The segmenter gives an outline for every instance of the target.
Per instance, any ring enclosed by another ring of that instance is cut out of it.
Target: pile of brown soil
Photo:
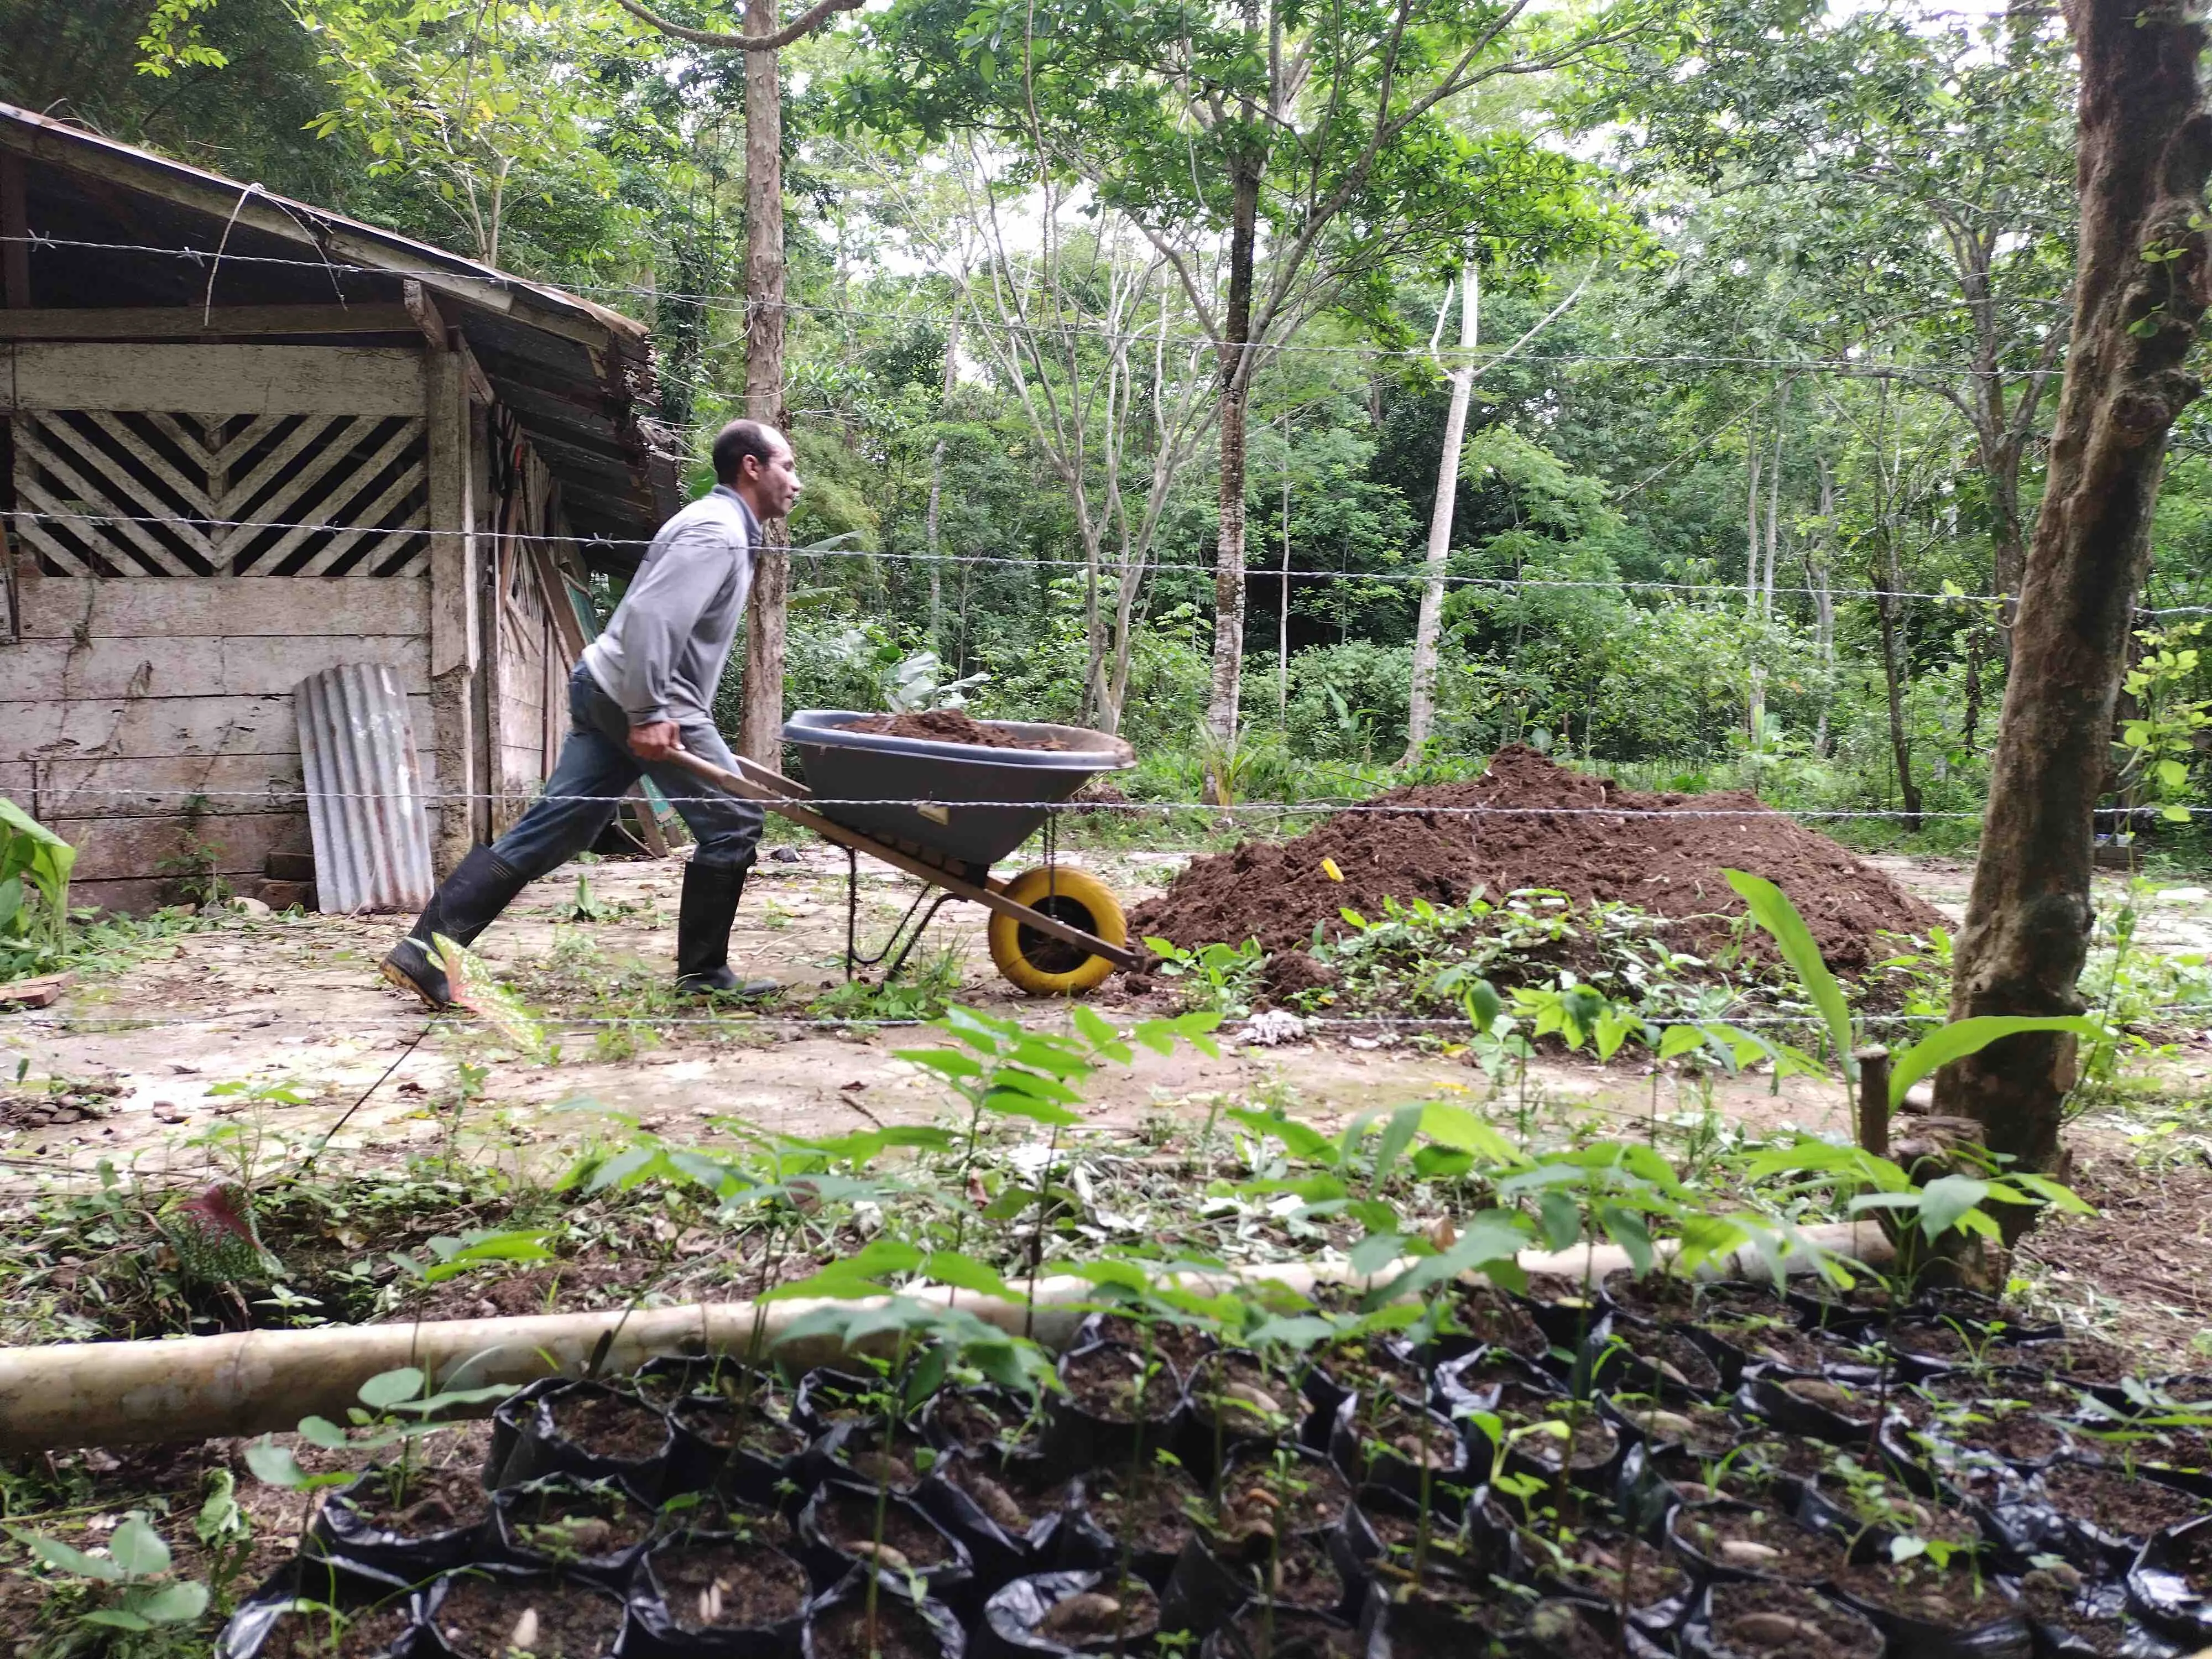
[[[872,714],[848,722],[844,729],[989,748],[1065,751],[1066,744],[1023,734],[995,723],[979,721],[958,709],[939,709],[890,714]]]
[[[1721,872],[1740,868],[1777,883],[1797,907],[1832,968],[1860,972],[1885,954],[1878,932],[1924,933],[1943,917],[1842,847],[1743,793],[1651,795],[1625,790],[1608,779],[1566,770],[1517,744],[1498,750],[1485,776],[1470,781],[1404,788],[1377,796],[1370,807],[1521,809],[1492,813],[1346,811],[1287,842],[1246,842],[1230,853],[1196,858],[1165,893],[1130,914],[1132,937],[1163,936],[1186,948],[1255,938],[1272,952],[1306,945],[1318,922],[1330,936],[1346,933],[1340,908],[1379,917],[1384,898],[1462,906],[1479,886],[1492,903],[1516,889],[1558,889],[1578,902],[1619,901],[1682,923],[1669,942],[1703,953],[1721,942],[1742,906]],[[1545,809],[1582,809],[1555,817],[1527,812]],[[1344,878],[1331,879],[1323,861],[1331,860]]]

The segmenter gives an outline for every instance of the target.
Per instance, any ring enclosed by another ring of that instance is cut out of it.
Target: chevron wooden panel
[[[20,410],[13,417],[18,531],[45,574],[65,576],[388,576],[420,574],[427,566],[427,443],[424,420],[411,416],[278,413],[205,414],[99,410]]]

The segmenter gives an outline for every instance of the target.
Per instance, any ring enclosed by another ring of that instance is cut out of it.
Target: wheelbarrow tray
[[[1002,729],[1061,745],[1056,749],[999,749],[850,729],[868,714],[855,711],[809,710],[796,714],[783,726],[783,740],[799,751],[812,810],[823,817],[878,840],[937,855],[979,874],[1014,851],[1044,823],[1049,806],[1067,800],[1095,775],[1134,766],[1133,750],[1123,739],[1082,728],[1043,723],[990,722]]]

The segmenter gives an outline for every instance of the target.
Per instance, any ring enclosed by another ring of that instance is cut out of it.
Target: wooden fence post
[[[1876,1157],[1888,1156],[1889,1100],[1891,1054],[1886,1047],[1872,1046],[1856,1050],[1853,1056],[1858,1066],[1857,1137],[1860,1147]]]

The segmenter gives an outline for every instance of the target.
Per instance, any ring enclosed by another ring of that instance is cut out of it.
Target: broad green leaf
[[[1692,1211],[1680,1216],[1675,1223],[1679,1241],[1675,1261],[1680,1269],[1687,1271],[1759,1242],[1749,1227],[1738,1218],[1719,1217]]]
[[[1366,1298],[1364,1305],[1376,1308],[1405,1297],[1419,1295],[1429,1286],[1455,1279],[1463,1273],[1480,1270],[1503,1282],[1516,1285],[1522,1281],[1515,1257],[1528,1240],[1522,1218],[1504,1212],[1491,1209],[1465,1220],[1460,1237],[1450,1249],[1416,1261],[1407,1271],[1374,1291]]]
[[[949,1362],[948,1350],[942,1345],[934,1345],[921,1355],[909,1370],[902,1389],[902,1400],[905,1411],[909,1413],[918,1409],[937,1389],[944,1380]]]
[[[1420,1125],[1425,1108],[1418,1103],[1397,1109],[1388,1119],[1379,1141],[1370,1179],[1378,1187],[1386,1181],[1401,1155],[1411,1144]]]
[[[968,1255],[950,1251],[935,1251],[927,1255],[920,1270],[922,1276],[937,1283],[1012,1302],[1023,1301],[1021,1294],[1007,1284],[995,1269]]]
[[[312,1415],[301,1419],[296,1428],[300,1436],[310,1443],[327,1449],[345,1449],[349,1444],[345,1431],[328,1419],[319,1415]]]
[[[1610,1205],[1600,1207],[1597,1217],[1606,1234],[1628,1255],[1633,1273],[1639,1277],[1650,1273],[1655,1262],[1654,1243],[1643,1218],[1633,1211]]]
[[[1462,1007],[1474,1028],[1480,1033],[1489,1034],[1504,1011],[1504,1002],[1494,986],[1486,978],[1477,978],[1462,994]]]
[[[1929,1183],[1921,1193],[1920,1218],[1922,1231],[1930,1241],[1937,1240],[1983,1202],[1991,1190],[1988,1182],[1961,1176],[1946,1176]]]
[[[80,1616],[86,1624],[118,1629],[135,1633],[144,1632],[153,1627],[149,1621],[130,1611],[119,1608],[102,1608],[87,1612]]]
[[[600,1162],[584,1187],[586,1194],[596,1194],[611,1188],[625,1189],[657,1172],[663,1161],[661,1149],[653,1144],[631,1145]]]
[[[1087,1006],[1077,1001],[1070,1008],[1071,1022],[1087,1042],[1098,1049],[1118,1042],[1119,1032],[1115,1026]]]
[[[106,1583],[118,1582],[125,1575],[125,1570],[118,1562],[106,1558],[89,1555],[58,1540],[10,1528],[9,1534],[48,1566],[73,1577]]]
[[[1336,1143],[1316,1130],[1279,1113],[1267,1113],[1233,1108],[1224,1115],[1257,1134],[1271,1136],[1282,1142],[1294,1158],[1335,1167],[1341,1162]]]
[[[1538,1200],[1540,1236],[1547,1247],[1555,1253],[1571,1249],[1582,1237],[1581,1209],[1573,1198],[1565,1193],[1554,1189],[1542,1192]]]
[[[1445,1103],[1429,1103],[1422,1110],[1419,1123],[1420,1131],[1432,1140],[1494,1164],[1517,1164],[1524,1161],[1521,1152],[1499,1132],[1468,1109]]]
[[[111,1536],[108,1547],[112,1559],[128,1575],[143,1579],[167,1571],[172,1558],[169,1547],[142,1514],[134,1512],[118,1524]]]
[[[1381,1200],[1352,1198],[1344,1200],[1341,1206],[1343,1212],[1356,1222],[1368,1233],[1380,1233],[1395,1231],[1401,1224],[1397,1213],[1388,1203]]]
[[[1316,1314],[1269,1317],[1243,1334],[1243,1346],[1257,1350],[1270,1345],[1279,1345],[1297,1351],[1303,1351],[1337,1335],[1337,1325],[1330,1320]]]
[[[1425,1145],[1415,1149],[1409,1162],[1417,1177],[1425,1180],[1445,1180],[1462,1178],[1473,1171],[1476,1161],[1472,1154],[1438,1145]]]
[[[210,1595],[207,1585],[197,1582],[186,1581],[167,1585],[136,1601],[132,1609],[142,1618],[154,1624],[184,1624],[198,1620],[206,1611]]]
[[[1083,1121],[1080,1117],[1063,1106],[1016,1090],[995,1089],[986,1096],[982,1103],[983,1109],[1000,1115],[1023,1119],[1049,1127],[1068,1127]]]
[[[1888,1099],[1893,1110],[1903,1103],[1911,1085],[1944,1066],[1976,1053],[1991,1042],[2008,1036],[2032,1031],[2069,1032],[2094,1041],[2106,1034],[2097,1022],[2082,1017],[1982,1016],[1949,1023],[1898,1055],[1893,1060]]]
[[[363,1404],[375,1410],[386,1410],[418,1398],[422,1392],[425,1381],[424,1373],[416,1367],[403,1367],[375,1375],[363,1382],[358,1392],[358,1397]]]
[[[2016,1171],[2008,1174],[2005,1179],[2061,1211],[2081,1215],[2095,1215],[2096,1210],[2068,1187],[2045,1176],[2028,1171]]]
[[[953,1048],[895,1049],[893,1057],[945,1077],[960,1079],[980,1077],[984,1070],[981,1063],[969,1054]]]
[[[288,1489],[298,1489],[307,1478],[289,1448],[276,1445],[271,1439],[265,1437],[246,1448],[245,1461],[250,1472],[264,1483]]]
[[[1357,1242],[1347,1253],[1347,1263],[1354,1272],[1364,1276],[1372,1276],[1390,1265],[1407,1251],[1407,1241],[1403,1236],[1394,1233],[1369,1235]]]
[[[1080,1104],[1084,1097],[1080,1094],[1056,1079],[1010,1067],[1000,1067],[991,1073],[994,1089],[1011,1089],[1036,1098],[1066,1105]]]
[[[1175,1046],[1175,1034],[1165,1021],[1145,1021],[1133,1026],[1130,1034],[1133,1040],[1152,1052],[1163,1056],[1172,1055]]]
[[[1762,878],[1740,871],[1723,869],[1723,876],[1744,902],[1754,921],[1772,937],[1788,964],[1794,969],[1825,1022],[1836,1060],[1847,1078],[1856,1076],[1856,1063],[1851,1057],[1855,1042],[1852,1024],[1842,989],[1826,965],[1802,917],[1778,886]]]
[[[1142,1295],[1151,1291],[1154,1273],[1160,1270],[1156,1264],[1140,1264],[1111,1256],[1097,1261],[1055,1264],[1057,1270],[1096,1285],[1112,1287]]]
[[[1662,1034],[1657,1053],[1658,1059],[1663,1062],[1704,1046],[1707,1035],[1700,1026],[1679,1024],[1668,1027]]]

